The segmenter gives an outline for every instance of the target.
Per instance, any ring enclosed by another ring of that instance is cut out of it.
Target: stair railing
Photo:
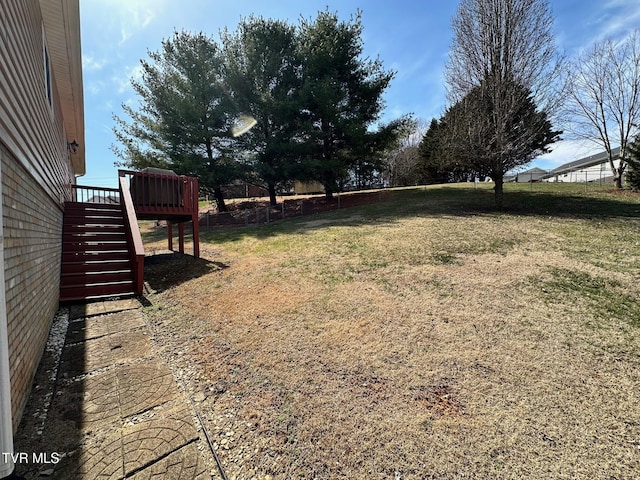
[[[122,176],[119,179],[120,201],[124,213],[125,221],[125,228],[127,236],[127,241],[129,245],[129,252],[133,267],[134,285],[136,294],[142,294],[144,279],[144,249],[141,236],[138,225],[136,214],[127,179]]]
[[[114,188],[86,186],[74,184],[75,185],[71,185],[72,191],[72,196],[71,201],[75,202],[109,204],[120,204],[119,190]]]

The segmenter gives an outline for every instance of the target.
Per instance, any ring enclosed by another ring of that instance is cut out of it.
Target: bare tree
[[[622,188],[624,173],[627,166],[627,158],[628,146],[637,132],[640,121],[640,31],[636,30],[620,43],[607,39],[595,43],[592,48],[581,55],[572,63],[568,92],[567,112],[572,119],[571,130],[579,137],[593,141],[602,146],[607,153],[615,184],[618,188]],[[620,147],[620,161],[616,167],[612,151],[616,146]]]
[[[387,156],[386,162],[388,181],[391,186],[403,186],[414,185],[420,182],[418,168],[419,158],[418,147],[422,138],[428,129],[428,123],[422,119],[417,119],[412,128],[408,130],[407,135],[400,140],[396,148],[392,149]]]
[[[509,169],[529,163],[536,156],[545,152],[547,145],[559,139],[558,132],[551,131],[551,120],[556,112],[561,89],[560,83],[562,60],[557,52],[552,31],[553,18],[547,0],[462,0],[452,23],[454,35],[448,64],[445,71],[450,104],[457,106],[455,115],[448,116],[448,127],[454,127],[453,122],[457,122],[455,153],[459,154],[467,139],[459,136],[465,131],[469,131],[468,149],[482,150],[482,158],[476,156],[474,168],[487,173],[494,181],[496,206],[502,208],[503,176]],[[522,114],[538,113],[536,121],[530,122]],[[474,155],[474,151],[467,151],[467,160]]]

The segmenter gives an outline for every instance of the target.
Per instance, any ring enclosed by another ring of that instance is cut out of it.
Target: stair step
[[[115,241],[126,242],[127,239],[124,231],[120,232],[101,231],[95,230],[97,231],[73,232],[65,232],[63,235],[63,242],[73,243],[78,242],[113,242]]]
[[[83,273],[76,272],[70,273],[63,273],[61,277],[61,287],[82,286],[87,286],[101,284],[106,284],[128,282],[132,281],[132,272],[130,268],[126,270],[118,271],[99,271]]]
[[[113,250],[103,246],[101,251],[99,248],[94,248],[90,250],[83,249],[62,251],[62,262],[65,263],[73,262],[75,263],[79,262],[84,263],[99,260],[129,260],[129,253],[125,250]]]
[[[112,234],[126,234],[126,232],[124,224],[118,225],[74,225],[66,224],[63,228],[64,234],[74,235],[107,233]]]
[[[63,253],[80,252],[118,251],[128,251],[128,249],[126,241],[112,241],[106,242],[84,241],[65,241],[63,244]]]
[[[102,251],[104,252],[64,252],[62,255],[62,263],[83,263],[101,261],[130,261],[129,253],[125,251],[114,251],[108,252]]]
[[[124,215],[120,205],[67,202],[65,206],[64,216],[60,295],[60,302],[67,302],[122,295],[134,295],[136,289],[130,257]]]
[[[120,204],[116,203],[107,203],[85,202],[76,202],[70,201],[65,203],[65,210],[70,209],[120,209]]]
[[[120,260],[102,261],[97,260],[84,262],[82,261],[70,261],[62,264],[62,275],[71,274],[111,271],[118,271],[128,269],[130,269],[130,261],[128,257],[125,259]]]
[[[85,226],[94,225],[124,225],[124,220],[121,214],[120,216],[104,216],[100,217],[96,216],[95,217],[89,216],[70,216],[64,218],[64,225]]]
[[[120,295],[131,295],[135,294],[135,290],[133,281],[128,282],[112,283],[84,286],[71,286],[61,287],[60,302],[67,302],[91,299]]]

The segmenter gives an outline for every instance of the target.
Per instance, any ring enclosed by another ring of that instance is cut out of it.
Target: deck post
[[[196,213],[192,218],[192,223],[193,245],[193,253],[195,258],[200,258],[199,243],[199,219]]]
[[[172,225],[169,221],[168,223],[167,221],[168,244],[168,249],[169,251],[173,251],[173,230]]]
[[[179,252],[184,255],[184,222],[180,222],[179,224],[178,222],[179,240]]]

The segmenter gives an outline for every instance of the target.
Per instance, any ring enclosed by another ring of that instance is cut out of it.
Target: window
[[[47,100],[51,108],[53,108],[53,96],[52,87],[51,66],[49,54],[46,42],[45,32],[44,25],[42,29],[43,41],[44,67],[45,85]]]

